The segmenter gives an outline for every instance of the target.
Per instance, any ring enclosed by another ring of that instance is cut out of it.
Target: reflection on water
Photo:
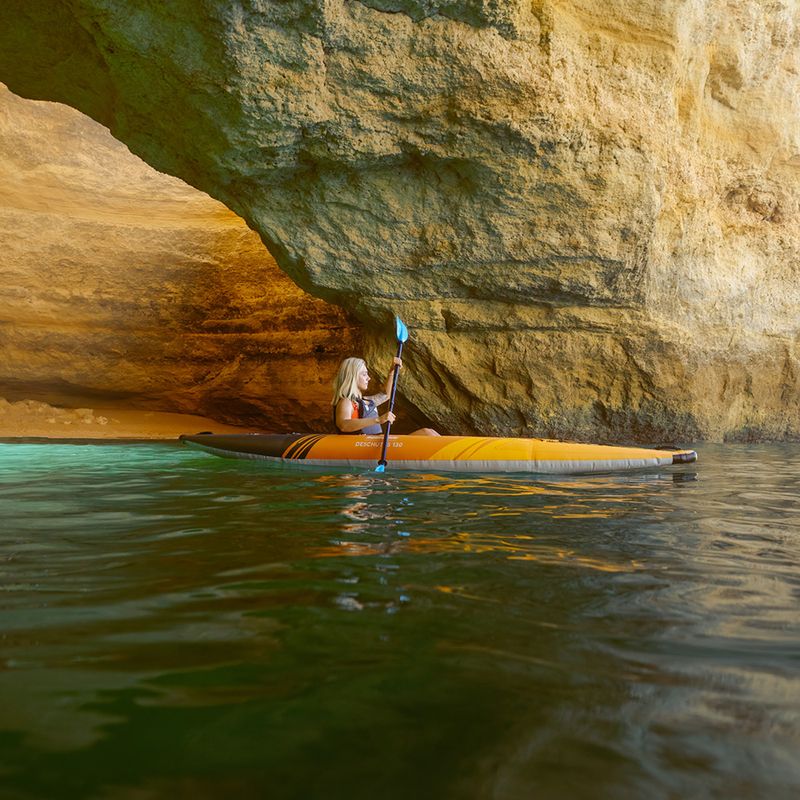
[[[340,526],[341,533],[349,537],[319,548],[308,548],[307,557],[361,556],[403,552],[438,553],[457,551],[468,553],[502,553],[506,558],[553,564],[562,563],[610,572],[629,572],[641,566],[635,561],[597,560],[565,546],[562,542],[541,542],[538,536],[526,532],[538,523],[534,515],[542,515],[547,520],[609,519],[630,513],[631,503],[646,502],[650,497],[649,484],[654,481],[689,482],[697,479],[696,472],[686,470],[669,474],[647,473],[594,476],[590,478],[568,476],[531,483],[529,476],[470,476],[454,481],[448,476],[417,474],[396,476],[391,484],[392,490],[409,493],[401,502],[406,507],[416,502],[439,502],[438,496],[453,509],[446,517],[446,535],[433,537],[415,536],[404,530],[395,531],[398,537],[372,541],[366,536],[373,522],[393,522],[384,507],[376,508],[370,501],[373,495],[378,499],[386,487],[369,474],[322,476],[318,482],[341,492],[353,501],[342,506],[340,512],[346,519]],[[314,498],[327,503],[332,496],[318,493]],[[508,498],[508,503],[483,500],[490,498]],[[493,524],[494,518],[508,518],[499,526]],[[465,497],[467,509],[454,498]],[[469,498],[483,498],[479,504]]]
[[[0,797],[444,797],[451,798],[795,797],[800,787],[796,756],[800,726],[800,536],[797,524],[800,446],[703,447],[699,464],[654,472],[566,477],[284,473],[165,445],[0,445]]]
[[[390,541],[378,544],[373,544],[356,541],[338,541],[333,545],[309,550],[308,557],[332,557],[389,554],[398,554],[405,551],[419,554],[430,553],[462,552],[479,554],[494,553],[504,553],[508,559],[536,561],[553,565],[562,563],[610,572],[635,570],[637,566],[636,561],[617,564],[586,557],[575,551],[552,545],[538,545],[532,541],[535,537],[524,535],[508,536],[484,534],[455,533],[446,538],[421,538]]]

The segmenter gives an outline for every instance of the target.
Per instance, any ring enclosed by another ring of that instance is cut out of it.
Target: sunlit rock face
[[[19,99],[0,86],[0,339],[0,398],[32,398],[70,405],[130,406],[194,413],[281,430],[314,430],[330,425],[330,379],[341,356],[359,348],[357,336],[341,310],[301,291],[276,265],[256,234],[226,207],[175,178],[158,173],[135,156],[100,125],[67,106]]]
[[[352,311],[366,327],[368,354],[386,353],[390,313],[400,313],[412,330],[402,392],[445,431],[542,434],[606,439],[779,438],[800,436],[798,208],[800,204],[800,8],[790,0],[530,0],[439,2],[404,0],[304,0],[165,4],[79,0],[39,15],[37,5],[11,0],[0,35],[0,79],[25,96],[62,100],[100,120],[149,163],[210,193],[259,229],[283,269],[307,289]]]

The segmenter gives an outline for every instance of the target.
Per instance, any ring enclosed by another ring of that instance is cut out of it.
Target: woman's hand
[[[378,417],[379,424],[386,424],[387,422],[394,423],[396,418],[394,412],[388,411],[382,415]]]
[[[392,366],[392,370],[396,365],[398,368],[402,368],[403,364],[402,363],[402,359],[398,357],[394,357],[393,359]]]

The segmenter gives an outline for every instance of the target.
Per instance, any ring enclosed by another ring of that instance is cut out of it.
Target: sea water
[[[339,474],[268,470],[253,462],[224,460],[172,444],[0,444],[0,797],[7,798],[729,798],[800,797],[800,446],[699,446],[699,463],[638,473],[559,477],[379,473]]]

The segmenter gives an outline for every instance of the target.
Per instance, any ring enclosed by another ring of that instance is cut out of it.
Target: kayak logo
[[[284,452],[281,457],[291,459],[305,459],[308,454],[315,444],[324,438],[324,434],[313,434],[311,435],[302,436],[289,446]]]
[[[373,441],[368,440],[364,441],[357,441],[353,444],[357,447],[365,447],[378,448],[382,446],[382,442],[378,441]],[[390,441],[388,444],[389,447],[397,448],[403,446],[403,442],[397,441]]]

